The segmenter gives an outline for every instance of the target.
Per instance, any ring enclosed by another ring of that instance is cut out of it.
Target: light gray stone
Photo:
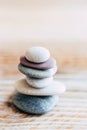
[[[19,71],[26,75],[30,77],[37,78],[45,78],[53,76],[57,71],[57,66],[54,67],[50,69],[44,70],[39,70],[31,68],[26,67],[21,64],[19,64],[18,67]]]

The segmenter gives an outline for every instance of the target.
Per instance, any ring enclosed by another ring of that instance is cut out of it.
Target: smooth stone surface
[[[21,79],[16,81],[15,86],[16,90],[21,93],[23,94],[30,95],[40,96],[44,96],[48,95],[46,96],[52,95],[56,95],[61,94],[65,92],[65,87],[63,83],[62,85],[62,83],[57,81],[53,81],[49,86],[39,89],[34,88],[30,86],[29,85],[26,81],[26,79],[24,78]]]
[[[28,77],[26,77],[26,80],[29,85],[35,88],[40,88],[47,87],[47,85],[50,85],[52,83],[53,79],[53,77],[45,78],[41,79],[37,79]]]
[[[50,54],[49,50],[43,47],[34,47],[27,49],[27,50],[25,54],[26,59],[32,62],[39,63],[40,63],[44,62],[48,60],[50,56]]]
[[[28,113],[37,114],[43,114],[53,109],[53,107],[57,104],[58,100],[58,96],[43,96],[45,97],[39,96],[41,97],[37,96],[32,96],[26,95],[16,92],[13,96],[12,100],[13,100],[14,105],[20,109],[21,110]]]
[[[26,67],[21,64],[19,64],[18,67],[19,71],[26,75],[30,77],[39,78],[45,78],[53,76],[57,71],[57,66],[56,66],[53,68],[46,70],[39,70],[31,68]]]
[[[46,62],[40,63],[34,63],[29,61],[24,57],[26,56],[21,56],[20,59],[20,63],[25,66],[28,67],[35,68],[36,69],[40,69],[44,70],[52,68],[55,66],[56,66],[56,62],[55,59],[51,58],[49,58]]]

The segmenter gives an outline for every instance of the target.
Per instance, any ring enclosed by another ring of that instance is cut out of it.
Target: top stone
[[[27,49],[27,50],[25,54],[26,59],[29,61],[36,63],[40,63],[44,62],[48,60],[50,56],[50,54],[49,50],[43,47],[34,47]]]

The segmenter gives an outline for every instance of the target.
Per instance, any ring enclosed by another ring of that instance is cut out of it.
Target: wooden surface
[[[74,89],[73,91],[67,90],[65,94],[61,95],[60,98],[59,102],[52,111],[44,115],[37,116],[33,115],[30,115],[22,112],[15,107],[14,106],[12,103],[11,98],[14,91],[14,89],[13,85],[15,81],[16,80],[0,80],[0,130],[21,130],[40,130],[38,129],[45,130],[78,130],[76,129],[83,130],[87,130],[87,91],[77,90],[75,91]],[[57,78],[56,76],[56,80],[58,80]],[[71,85],[73,82],[72,80]],[[64,79],[64,76],[63,77]]]
[[[63,82],[66,86],[66,91],[62,96],[61,94],[59,102],[52,111],[44,115],[38,116],[26,114],[17,109],[13,104],[11,100],[13,92],[14,92],[14,86],[15,80],[20,78],[24,75],[17,71],[17,65],[19,61],[19,55],[18,55],[15,53],[14,52],[11,56],[11,53],[0,53],[4,56],[0,55],[0,130],[46,130],[87,130],[87,70],[83,67],[79,68],[76,63],[72,62],[73,66],[66,67],[64,68],[65,63],[60,67],[58,72],[56,76],[55,75],[55,80],[57,80]]]
[[[66,91],[64,94],[60,96],[60,100],[52,111],[44,115],[38,116],[28,114],[24,113],[16,108],[13,104],[11,100],[14,90],[14,86],[15,80],[21,77],[23,77],[24,76],[14,70],[12,70],[14,71],[9,73],[9,68],[6,75],[6,71],[4,74],[2,79],[0,79],[0,130],[40,130],[38,129],[45,130],[78,130],[76,129],[83,130],[87,130],[87,75],[77,74],[59,74],[55,76],[55,80],[62,81],[66,86]]]

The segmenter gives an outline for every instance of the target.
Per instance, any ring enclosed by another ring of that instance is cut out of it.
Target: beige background
[[[51,54],[56,58],[57,62],[57,63],[60,67],[62,66],[68,68],[68,67],[81,68],[83,69],[87,67],[87,1],[85,0],[70,0],[72,1],[66,0],[60,0],[62,1],[56,0],[43,0],[45,1],[37,0],[23,0],[19,1],[15,0],[16,1],[7,0],[9,1],[5,0],[2,1],[0,0],[0,63],[7,61],[10,63],[14,62],[17,64],[18,59],[20,55],[24,53],[25,49],[29,47],[38,45],[47,47],[51,50]]]

